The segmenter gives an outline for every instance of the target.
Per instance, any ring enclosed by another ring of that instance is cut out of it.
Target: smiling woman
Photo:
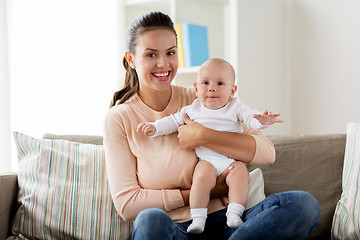
[[[49,1],[43,0],[14,0],[9,2],[10,57],[11,95],[11,122],[12,130],[25,132],[39,138],[45,133],[102,135],[102,128],[103,116],[107,110],[110,95],[118,86],[120,71],[119,45],[118,32],[118,1],[114,0],[106,1],[96,0],[92,1],[80,0]]]

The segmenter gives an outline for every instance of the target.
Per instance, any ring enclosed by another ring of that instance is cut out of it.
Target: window
[[[112,95],[119,87],[119,77],[122,67],[120,62],[122,53],[119,53],[118,14],[117,0],[110,0],[10,0],[8,4],[9,27],[10,87],[11,131],[20,131],[40,139],[44,133],[67,134],[80,134],[101,135],[104,116],[107,112]],[[16,170],[16,161],[13,156],[12,170]],[[13,155],[16,155],[13,148]]]

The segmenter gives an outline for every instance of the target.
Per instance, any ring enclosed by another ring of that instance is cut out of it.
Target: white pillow
[[[129,222],[124,222],[117,213],[114,207],[108,186],[105,167],[103,146],[99,145],[77,143],[64,140],[35,139],[16,131],[14,135],[17,148],[19,161],[18,180],[19,189],[18,200],[21,204],[15,216],[12,233],[32,239],[129,239],[131,227]]]
[[[343,169],[342,186],[342,194],[340,199],[337,204],[333,218],[332,229],[332,239],[360,239],[360,194],[359,190],[360,184],[360,123],[349,123],[347,126],[347,135]]]
[[[248,209],[254,206],[266,198],[264,191],[264,181],[262,172],[260,168],[255,168],[250,174],[249,194],[247,205],[246,203],[245,209]]]

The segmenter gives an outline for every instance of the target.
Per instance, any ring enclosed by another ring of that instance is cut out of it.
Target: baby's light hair
[[[229,69],[231,72],[233,83],[235,82],[235,71],[233,67],[230,63],[225,60],[221,58],[211,58],[206,61],[200,66],[198,75],[199,77],[200,73],[204,67],[206,67],[208,64],[213,63],[221,63],[227,65]]]

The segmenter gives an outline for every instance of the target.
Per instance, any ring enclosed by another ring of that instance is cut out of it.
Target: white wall
[[[286,25],[287,21],[286,2],[282,0],[240,0],[237,2],[238,8],[238,63],[237,73],[238,93],[241,100],[248,105],[261,111],[265,109],[281,113],[281,119],[285,120],[285,124],[278,124],[273,126],[265,131],[266,134],[290,134],[291,128],[291,111],[288,99],[289,89],[289,84],[286,77],[287,70]]]
[[[260,110],[267,108],[281,113],[285,123],[281,125],[276,125],[264,132],[268,134],[309,134],[346,133],[346,123],[353,121],[360,121],[360,112],[357,108],[360,104],[360,1],[356,0],[290,0],[286,1],[278,0],[238,0],[237,5],[238,13],[238,66],[237,71],[238,77],[239,97],[247,104]]]
[[[346,123],[354,121],[360,122],[360,113],[359,109],[360,103],[360,1],[356,0],[291,0],[289,7],[291,19],[289,32],[290,37],[291,65],[293,129],[293,133],[308,134],[331,133],[346,133]]]

